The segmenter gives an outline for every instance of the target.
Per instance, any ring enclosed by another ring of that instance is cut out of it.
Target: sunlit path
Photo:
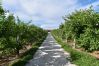
[[[69,57],[69,53],[65,52],[61,47],[58,43],[57,45],[57,43],[51,34],[49,33],[46,39],[43,43],[41,47],[39,47],[39,49],[36,53],[34,57],[35,58],[31,60],[25,65],[28,66],[74,66],[76,65],[70,64],[70,62],[66,59]]]

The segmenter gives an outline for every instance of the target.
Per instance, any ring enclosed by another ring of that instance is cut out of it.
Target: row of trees
[[[61,25],[60,24],[60,28],[56,30],[53,31],[53,33],[57,35],[59,37],[63,39],[66,39],[66,41],[69,40],[73,40],[74,42],[74,47],[81,47],[88,51],[90,51],[99,50],[99,13],[92,9],[92,7],[88,8],[90,9],[85,9],[73,12],[73,13],[69,15],[64,17],[65,23]]]
[[[38,42],[46,37],[47,33],[46,31],[34,25],[29,24],[31,23],[26,23],[23,21],[21,21],[17,16],[17,19],[15,19],[15,18],[12,13],[11,15],[8,11],[5,11],[2,7],[0,3],[0,57],[14,53],[17,53],[15,54],[19,55],[19,51],[26,45],[31,45],[35,43],[36,42]],[[7,15],[8,14],[10,15]]]

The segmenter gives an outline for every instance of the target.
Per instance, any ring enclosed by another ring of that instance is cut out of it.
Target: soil
[[[7,66],[13,61],[19,58],[16,54],[12,54],[12,55],[0,58],[0,66]],[[31,48],[31,46],[29,45],[28,46],[24,46],[26,47],[22,49],[20,51],[20,56],[25,52]]]
[[[95,57],[97,57],[95,58],[99,60],[99,51],[94,51],[91,53],[89,54],[93,56]]]
[[[94,51],[89,53],[87,53],[93,56],[97,59],[99,60],[99,51]],[[72,40],[68,40],[67,44],[68,44],[72,47],[74,42]],[[75,48],[75,50],[80,51],[85,51],[84,48]],[[64,42],[66,42],[65,40]]]

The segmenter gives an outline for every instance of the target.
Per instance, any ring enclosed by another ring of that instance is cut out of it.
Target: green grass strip
[[[65,48],[63,49],[71,54],[71,61],[72,63],[77,65],[78,66],[99,66],[99,60],[98,60],[94,57],[90,55],[86,52],[82,52],[81,50],[81,52],[71,48],[68,44],[65,43],[60,39],[53,35],[56,40],[60,45],[61,43],[62,48]]]

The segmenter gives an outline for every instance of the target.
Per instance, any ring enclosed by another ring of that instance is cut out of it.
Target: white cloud
[[[54,25],[50,24],[42,24],[40,27],[44,29],[48,29],[52,30],[54,26],[54,30],[55,29],[60,26],[53,24]]]
[[[29,21],[30,19],[30,17],[24,13],[22,12],[17,12],[13,15],[16,16],[17,18],[17,16],[23,20],[25,21]]]
[[[18,1],[16,0],[3,0],[3,4],[9,5],[12,6],[16,5]]]
[[[56,0],[55,1],[51,0],[29,0],[31,1],[24,0],[19,0],[21,4],[21,5],[24,10],[25,11],[29,14],[32,14],[33,15],[37,13],[43,16],[44,17],[53,18],[51,17],[61,16],[59,15],[64,16],[60,14],[64,13],[66,10],[66,9],[70,9],[74,7],[74,5],[78,4],[77,3],[77,0],[65,0],[59,1],[61,0],[56,1]],[[24,1],[24,3],[22,2]]]
[[[30,20],[32,19],[34,24],[41,26],[43,28],[48,28],[46,29],[50,28],[50,29],[58,27],[60,23],[61,24],[63,22],[62,17],[63,16],[72,12],[76,9],[82,9],[87,8],[91,5],[93,5],[95,7],[99,4],[99,0],[98,2],[95,2],[86,6],[81,6],[78,2],[78,0],[4,0],[4,5],[5,3],[7,7],[8,4],[11,8],[12,7],[14,6],[15,8],[17,7],[21,9],[18,11],[15,10],[14,14],[16,15],[14,16],[19,16],[21,19],[26,20]],[[13,7],[12,11],[14,9]],[[9,7],[8,9],[10,9]]]
[[[58,0],[53,0],[55,1],[51,0],[28,0],[30,1],[25,0],[19,0],[20,3],[22,8],[25,12],[27,14],[32,16],[30,17],[34,18],[31,20],[36,21],[41,21],[39,20],[43,21],[42,20],[46,22],[42,22],[41,26],[43,26],[47,25],[46,28],[49,27],[47,28],[51,27],[49,28],[53,27],[53,28],[56,26],[52,26],[53,22],[54,22],[55,25],[60,24],[62,21],[62,16],[64,16],[64,15],[69,13],[74,10],[77,6],[75,6],[79,4],[77,4],[77,0],[60,0],[62,1]],[[50,23],[51,24],[46,24],[46,23]],[[24,4],[23,2],[24,1]]]

